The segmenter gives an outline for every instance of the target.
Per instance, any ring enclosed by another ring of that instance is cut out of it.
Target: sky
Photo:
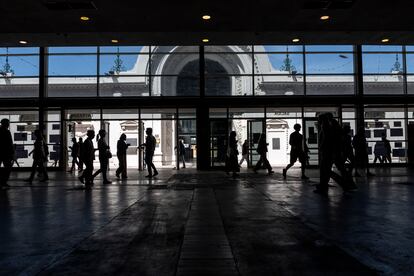
[[[97,75],[97,47],[53,47],[49,49],[49,67],[48,71],[50,76],[76,76]],[[305,46],[305,50],[313,53],[306,54],[306,72],[309,74],[353,74],[353,65],[352,46],[346,45],[338,45],[336,46]],[[363,46],[363,72],[371,74],[389,74],[395,62],[396,58],[396,51],[402,51],[402,46],[384,46]],[[16,76],[38,76],[39,64],[38,58],[39,48],[25,47],[18,48],[9,48],[8,52],[12,55],[8,57],[9,63],[14,71]],[[298,74],[303,73],[304,69],[302,51],[304,46],[296,45],[267,45],[263,48],[270,53],[258,53],[258,47],[255,47],[255,55],[267,55],[275,71],[280,69],[286,56],[286,50],[288,49],[290,58]],[[117,47],[111,46],[100,48],[100,63],[99,70],[101,75],[103,75],[112,69],[116,55]],[[123,69],[128,70],[132,69],[138,57],[138,53],[144,48],[141,46],[126,46],[120,47],[121,57],[123,64]],[[414,73],[414,52],[411,54],[407,54],[407,73]],[[0,68],[2,69],[6,61],[6,48],[0,48]],[[407,51],[414,51],[414,46],[407,46]],[[399,61],[402,66],[402,53],[398,54]],[[380,51],[383,53],[372,53],[376,51]],[[326,53],[336,51],[338,53]]]

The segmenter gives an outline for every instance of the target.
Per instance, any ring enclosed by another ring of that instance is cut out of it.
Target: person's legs
[[[123,161],[123,157],[118,155],[117,158],[118,158],[119,166],[116,171],[116,177],[119,178],[121,173],[121,171],[122,173],[124,169],[123,166],[124,166]]]
[[[254,168],[254,170],[256,173],[258,169],[259,170],[261,167],[263,161],[263,157],[261,154],[260,157]]]
[[[123,155],[123,167],[122,174],[122,178],[127,178],[127,155]]]
[[[40,181],[45,181],[49,179],[48,174],[43,162],[39,162],[39,169],[42,173],[43,177]]]
[[[93,176],[92,173],[94,168],[93,167],[93,161],[89,161],[89,160],[84,163],[85,165],[85,169],[83,175],[83,176],[85,180],[85,184],[92,184],[93,180]]]
[[[320,165],[320,182],[316,190],[318,192],[325,193],[328,191],[329,185],[328,187],[329,180],[331,176],[332,166],[332,160],[330,156],[321,156]]]
[[[153,162],[153,155],[151,155],[150,159],[150,163],[154,173],[153,176],[158,175],[158,172]]]
[[[152,165],[151,167],[152,160],[152,156],[150,154],[146,154],[145,157],[145,162],[147,165],[148,175],[146,176],[151,177],[152,177]]]
[[[40,162],[36,160],[33,160],[32,168],[31,169],[31,173],[28,180],[30,182],[32,182],[34,178],[34,176],[36,172],[38,166],[41,161]]]
[[[266,155],[264,155],[263,158],[263,163],[265,167],[268,171],[269,175],[271,173],[273,173],[272,167],[271,166],[268,160]]]
[[[107,174],[109,162],[109,160],[102,160],[101,163],[101,168],[100,168],[102,173],[103,181],[104,184],[108,184],[112,182],[107,179]]]
[[[183,155],[181,155],[181,157],[183,164],[183,168],[186,168],[185,160],[185,156]]]
[[[2,177],[1,182],[2,180],[2,185],[7,185],[8,180],[9,180],[12,167],[12,160],[3,160],[3,167],[4,165]]]

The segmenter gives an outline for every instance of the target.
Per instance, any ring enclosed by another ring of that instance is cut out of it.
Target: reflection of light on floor
[[[286,91],[284,94],[288,96],[294,95],[294,92],[292,91]]]

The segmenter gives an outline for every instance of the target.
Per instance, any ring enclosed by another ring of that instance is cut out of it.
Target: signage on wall
[[[69,119],[75,121],[80,121],[84,120],[82,121],[92,120],[92,114],[84,113],[72,113],[74,114],[70,114]]]

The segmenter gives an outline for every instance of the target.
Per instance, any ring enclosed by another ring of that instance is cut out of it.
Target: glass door
[[[304,137],[309,149],[309,165],[318,165],[318,123],[316,119],[312,118],[304,118],[304,126],[303,131]]]
[[[229,125],[227,119],[215,119],[210,121],[210,153],[211,167],[225,167],[225,161],[227,149],[227,144]]]
[[[256,152],[257,148],[260,137],[262,134],[264,130],[264,121],[262,120],[249,120],[248,122],[247,135],[249,143],[248,160],[248,165],[249,167],[253,167],[257,162],[260,158],[259,154]]]

